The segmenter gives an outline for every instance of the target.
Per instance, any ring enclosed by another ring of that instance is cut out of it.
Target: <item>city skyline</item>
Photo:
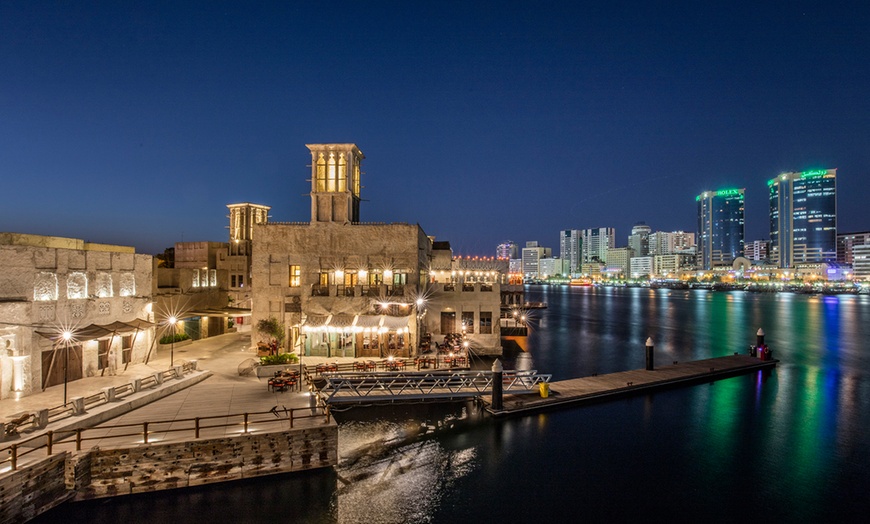
[[[736,187],[746,188],[746,241],[769,238],[767,181],[781,173],[819,169],[838,169],[838,232],[870,230],[860,204],[870,193],[862,181],[870,168],[870,110],[862,89],[870,79],[870,61],[866,61],[868,7],[798,4],[741,6],[614,4],[606,7],[556,3],[554,12],[519,3],[384,5],[340,4],[327,12],[317,5],[220,6],[170,3],[88,6],[27,3],[0,5],[0,89],[2,168],[8,199],[0,209],[0,230],[86,239],[95,242],[134,245],[140,253],[156,254],[180,241],[227,241],[226,204],[251,202],[271,207],[271,221],[301,221],[309,214],[306,143],[354,142],[366,156],[362,178],[363,222],[416,222],[439,240],[449,240],[457,255],[490,255],[498,242],[535,240],[558,249],[558,230],[615,227],[617,245],[624,245],[633,225],[643,221],[655,231],[695,230],[696,211],[691,199],[702,191]],[[819,34],[818,28],[835,28],[836,38]],[[325,18],[343,31],[326,30]]]

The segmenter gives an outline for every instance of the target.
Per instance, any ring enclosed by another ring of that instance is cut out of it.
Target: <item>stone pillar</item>
[[[645,354],[646,352],[646,370],[654,370],[654,348],[652,338],[648,337],[646,341]]]
[[[104,387],[106,388],[102,388],[102,390],[105,396],[107,402],[113,402],[116,400],[115,393],[115,388],[113,387]]]
[[[162,385],[163,381],[163,375],[161,372],[157,372],[153,374],[157,386]]]
[[[132,382],[133,392],[136,393],[140,392],[142,388],[141,384],[142,380],[141,378],[136,378],[132,380]]]
[[[183,366],[179,365],[177,365],[173,367],[174,374],[176,379],[182,379],[184,375]]]
[[[503,367],[500,360],[496,359],[492,366],[493,379],[492,380],[492,399],[491,406],[494,411],[501,411],[503,408]]]
[[[72,405],[73,409],[73,414],[76,415],[85,414],[85,405],[83,397],[75,397],[69,400]]]
[[[48,426],[49,418],[49,409],[42,409],[35,412],[34,421],[35,429],[43,429]]]

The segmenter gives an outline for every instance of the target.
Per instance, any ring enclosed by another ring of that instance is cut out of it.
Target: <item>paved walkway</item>
[[[124,403],[126,399],[90,409],[86,415],[64,419],[64,424],[76,420],[80,422],[92,418],[95,422],[86,426],[104,427],[125,424],[140,424],[146,421],[167,421],[199,417],[214,417],[246,413],[265,412],[277,407],[282,410],[286,408],[308,408],[310,399],[306,386],[293,391],[281,392],[269,392],[266,377],[258,378],[255,373],[239,376],[239,365],[245,360],[257,358],[255,349],[251,348],[250,334],[232,333],[200,340],[174,350],[175,363],[196,360],[198,371],[184,378],[200,375],[201,382],[163,397],[104,422],[106,417],[98,417],[100,411]],[[130,365],[127,370],[119,369],[116,376],[88,377],[68,383],[67,398],[86,397],[100,392],[102,388],[126,384],[137,378],[145,377],[170,368],[170,356],[167,352],[153,355],[148,364]],[[63,385],[52,387],[17,400],[11,399],[0,401],[0,419],[7,419],[14,414],[56,407],[63,404]],[[100,446],[142,441],[142,437],[122,439],[89,441],[85,447]],[[201,431],[201,437],[238,433],[239,429],[233,427]],[[272,431],[283,429],[282,424],[270,423],[260,429]],[[304,359],[306,364],[312,366],[324,360],[312,357]],[[155,433],[151,442],[174,436]],[[22,432],[23,439],[45,431]],[[177,427],[168,424],[154,427],[155,431]],[[295,424],[315,423],[315,419],[300,419]],[[172,387],[177,381],[165,381],[161,387]],[[214,419],[209,424],[230,422],[226,419]],[[101,435],[119,434],[120,430],[107,431]],[[87,431],[88,436],[99,436],[101,432]],[[194,438],[180,433],[176,438]],[[65,449],[63,444],[57,444],[56,449]],[[269,415],[277,423],[279,416]],[[46,430],[55,428],[56,424],[50,424]],[[7,440],[0,447],[14,443]],[[322,416],[316,423],[322,423]],[[257,430],[249,425],[249,430]],[[336,359],[341,361],[354,359]]]

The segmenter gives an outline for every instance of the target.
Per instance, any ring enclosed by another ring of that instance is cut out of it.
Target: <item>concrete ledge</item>
[[[50,429],[55,432],[68,431],[95,426],[116,417],[204,381],[212,375],[211,371],[204,370],[190,373],[182,378],[164,382],[158,387],[141,390],[115,402],[100,405],[94,407],[80,415],[61,420],[49,425],[40,431],[27,434],[28,439],[38,435]]]

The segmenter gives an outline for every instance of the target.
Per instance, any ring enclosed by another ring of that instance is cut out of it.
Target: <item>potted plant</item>
[[[275,355],[279,353],[280,349],[283,345],[285,334],[284,326],[279,320],[274,317],[270,317],[267,319],[261,319],[256,326],[262,340],[258,344],[258,356],[271,355]]]

